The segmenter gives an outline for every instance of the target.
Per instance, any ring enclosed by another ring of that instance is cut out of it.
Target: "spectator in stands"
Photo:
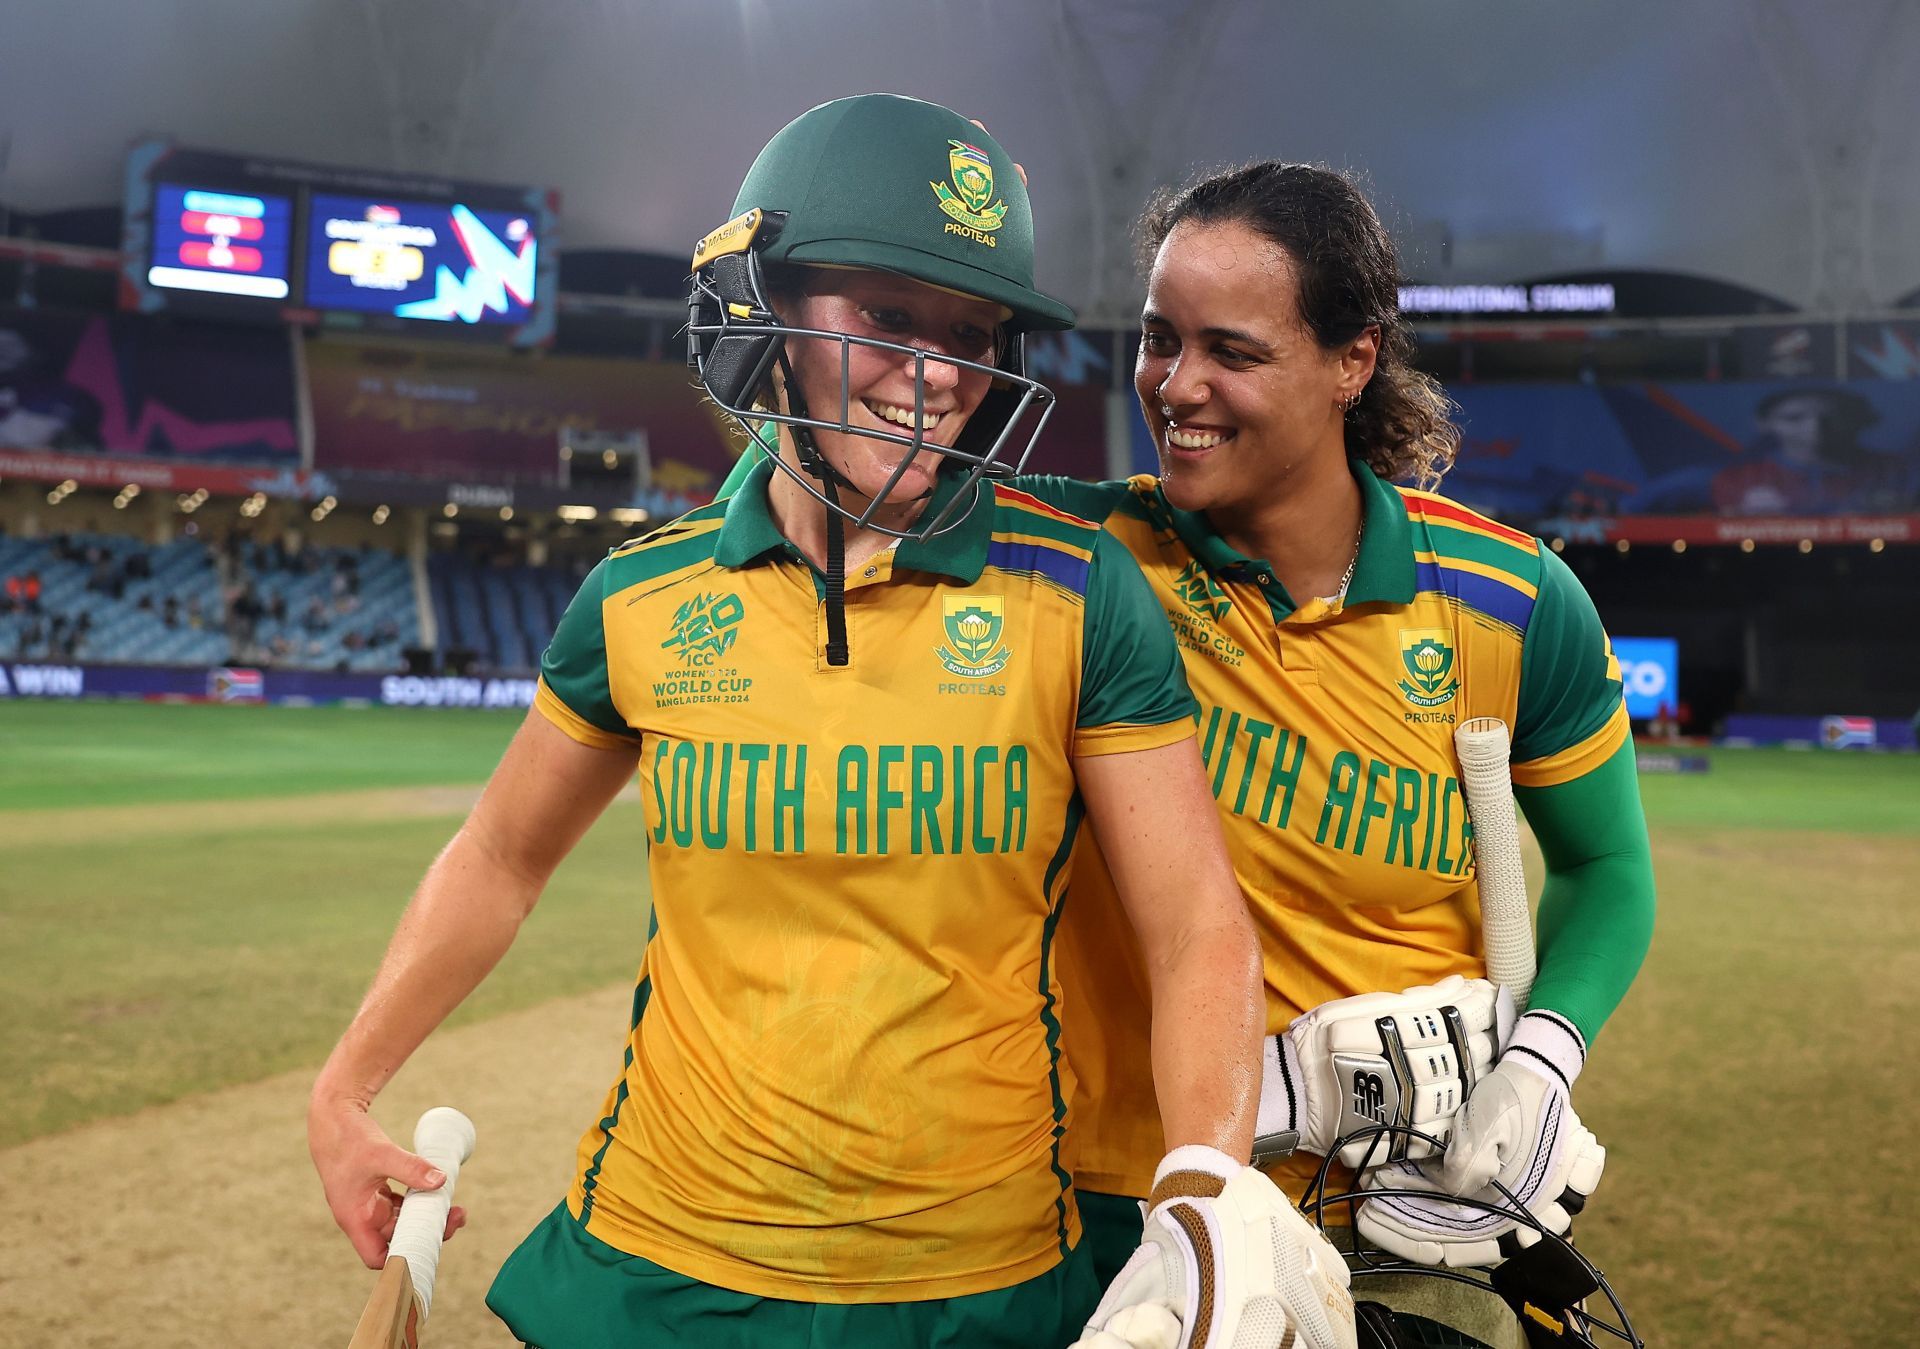
[[[37,616],[43,613],[41,601],[42,593],[42,581],[36,568],[24,573],[21,595],[22,607],[26,613]]]
[[[326,604],[319,596],[314,596],[309,603],[301,621],[308,632],[317,634],[325,631],[330,621]]]
[[[120,599],[124,592],[125,581],[121,569],[110,554],[95,549],[94,558],[85,587],[87,591],[101,594],[112,599]]]
[[[251,641],[264,611],[256,589],[251,579],[232,589],[228,602],[229,626],[230,634],[244,641]]]
[[[164,601],[162,611],[162,623],[169,629],[178,628],[180,615],[180,608],[177,598],[169,594]]]

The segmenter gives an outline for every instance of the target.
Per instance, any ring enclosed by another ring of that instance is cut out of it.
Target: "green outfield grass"
[[[1643,775],[1641,783],[1649,820],[1663,826],[1777,830],[1834,830],[1854,833],[1920,835],[1920,755],[1767,748],[1697,750],[1660,748],[1645,753],[1705,754],[1711,763],[1708,774]]]
[[[514,711],[325,706],[306,708],[204,704],[184,705],[18,700],[0,704],[0,811],[300,795],[341,789],[483,782],[525,713]]]
[[[522,714],[465,710],[237,707],[25,702],[0,705],[0,997],[9,1031],[0,1041],[0,1079],[17,1085],[0,1099],[0,1146],[163,1101],[304,1066],[317,1066],[357,1005],[400,911],[426,866],[462,821],[467,800],[497,762]],[[632,977],[645,928],[647,888],[637,809],[616,805],[562,867],[513,950],[456,1019],[467,1022]]]
[[[1639,983],[1597,1042],[1575,1104],[1611,1151],[1605,1185],[1581,1223],[1582,1241],[1612,1276],[1654,1345],[1906,1343],[1920,1310],[1899,1237],[1920,1197],[1895,1121],[1920,1113],[1920,1093],[1903,1048],[1920,1018],[1920,757],[1753,750],[1712,752],[1708,774],[1642,778],[1662,893],[1655,947]],[[465,711],[0,703],[0,1063],[0,1146],[217,1087],[316,1066],[356,1005],[401,905],[512,734],[518,715]],[[630,802],[614,808],[565,865],[510,957],[459,1015],[472,1022],[569,992],[630,981],[647,906],[639,815]]]

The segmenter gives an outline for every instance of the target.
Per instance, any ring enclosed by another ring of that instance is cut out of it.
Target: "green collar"
[[[798,558],[800,552],[782,535],[771,516],[767,489],[776,467],[765,456],[751,470],[727,504],[714,555],[717,564],[736,569],[774,554]],[[992,501],[977,501],[961,522],[943,534],[926,540],[904,539],[897,547],[895,566],[944,575],[968,585],[978,580],[984,569],[992,531]],[[936,513],[955,497],[965,479],[965,473],[942,472],[926,511]],[[992,487],[982,479],[975,490],[990,495]]]
[[[1408,604],[1416,591],[1411,529],[1402,497],[1390,484],[1376,476],[1362,460],[1349,458],[1349,468],[1362,491],[1363,521],[1358,557],[1343,607],[1372,602]],[[1258,577],[1271,575],[1271,568],[1262,560],[1242,556],[1217,533],[1203,513],[1174,509],[1159,490],[1154,493],[1162,516],[1198,561],[1211,573],[1243,576],[1263,586],[1277,622],[1293,612],[1297,605],[1277,581],[1260,582]]]

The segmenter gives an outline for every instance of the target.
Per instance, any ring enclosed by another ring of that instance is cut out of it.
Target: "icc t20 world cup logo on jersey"
[[[1195,560],[1183,568],[1171,584],[1184,602],[1197,616],[1217,621],[1225,617],[1231,608],[1231,601],[1224,591],[1204,567]]]
[[[688,665],[712,665],[731,648],[739,634],[738,626],[744,614],[744,606],[736,594],[715,595],[702,593],[686,601],[677,609],[668,638],[660,644],[663,649],[676,651],[682,662]]]
[[[952,673],[972,678],[985,678],[998,673],[1008,664],[1012,653],[1002,645],[1004,625],[1004,597],[962,594],[943,596],[943,627],[948,643],[936,651],[943,667]]]
[[[1400,655],[1409,678],[1398,682],[1398,687],[1410,703],[1423,708],[1436,707],[1453,700],[1459,688],[1454,650],[1449,643],[1450,633],[1442,629],[1400,630]]]

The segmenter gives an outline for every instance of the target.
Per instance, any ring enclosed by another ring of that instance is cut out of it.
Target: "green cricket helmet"
[[[954,527],[977,498],[977,479],[1018,473],[1052,410],[1052,392],[1024,375],[1024,334],[1072,327],[1072,310],[1033,287],[1033,223],[1025,186],[1011,159],[993,138],[947,107],[895,95],[869,94],[824,103],[786,125],[756,158],[735,200],[733,218],[696,245],[690,294],[689,359],[710,396],[752,432],[768,423],[793,425],[805,474],[794,476],[830,510],[860,526],[906,537],[926,537]],[[992,364],[962,360],[871,337],[791,326],[775,312],[768,287],[769,266],[868,267],[998,304],[1008,313]],[[952,448],[933,448],[969,470],[969,482],[938,515],[904,531],[885,529],[872,519],[914,456],[905,456],[885,490],[859,515],[838,506],[836,486],[847,486],[814,450],[810,428],[829,429],[922,450],[927,447],[919,413],[925,402],[925,366],[929,360],[992,374],[994,383]],[[794,335],[840,341],[843,365],[853,345],[883,349],[915,360],[915,424],[911,435],[851,425],[844,381],[835,407],[810,409],[787,368],[785,342]],[[786,374],[787,406],[777,409],[769,387],[776,368]]]

